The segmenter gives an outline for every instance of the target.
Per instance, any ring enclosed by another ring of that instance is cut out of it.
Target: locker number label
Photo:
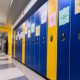
[[[75,14],[76,14],[80,13],[80,0],[75,0]]]
[[[45,5],[41,7],[41,24],[43,24],[47,22],[47,4],[45,4]]]
[[[28,29],[28,38],[32,37],[31,36],[31,31],[32,30]]]
[[[35,23],[33,23],[31,27],[31,33],[34,33],[35,31]]]
[[[25,28],[26,30],[25,31],[25,35],[27,35],[27,27]]]
[[[56,26],[56,13],[54,13],[50,15],[49,18],[49,26],[51,27]]]
[[[40,25],[36,27],[36,36],[39,36],[40,34]]]
[[[60,11],[59,12],[59,26],[64,25],[68,23],[69,23],[69,6],[64,8]]]

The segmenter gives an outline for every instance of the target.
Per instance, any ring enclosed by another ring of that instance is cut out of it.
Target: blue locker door
[[[31,34],[30,23],[30,19],[28,19],[26,23],[27,27],[28,25],[27,34],[27,44],[26,42],[27,46],[26,45],[27,49],[25,50],[27,50],[26,54],[27,52],[26,57],[26,65],[30,67],[31,67]]]
[[[35,71],[40,72],[40,32],[39,34],[40,30],[40,26],[41,22],[40,19],[41,21],[40,16],[40,12],[38,10],[35,14],[35,29],[36,27],[35,32]]]
[[[28,54],[27,59],[28,57],[29,63],[28,65],[31,69],[31,30],[32,29],[28,28],[28,48],[27,46],[28,50]],[[30,36],[29,37],[29,35],[30,35]]]
[[[35,32],[34,34],[35,28],[35,23],[34,19],[35,21],[35,16],[33,14],[30,19],[31,23],[31,68],[34,69],[34,64],[35,66],[34,62],[35,54],[34,55],[35,51]]]
[[[41,21],[40,34],[40,74],[44,76],[46,76],[47,64],[47,25],[48,27],[47,23],[48,25],[47,20],[47,5],[49,4],[45,3],[41,8],[40,11],[41,9]]]
[[[19,61],[22,62],[22,39],[20,34],[19,45]],[[22,26],[21,25],[19,29],[20,33],[21,35],[22,30]]]
[[[18,59],[18,42],[19,44],[18,37],[18,28],[16,31],[17,35],[16,46],[16,59]]]
[[[16,53],[15,59],[17,56],[17,29],[16,32],[16,46],[15,44],[16,48],[15,55]]]
[[[17,39],[18,43],[17,47],[18,46],[17,56],[17,60],[19,60],[19,43],[20,45],[19,40],[19,34],[18,35],[18,41]],[[18,31],[19,32],[19,28]]]
[[[20,57],[19,53],[20,55],[20,40],[19,39],[20,29],[18,27],[18,41],[17,39],[18,43],[18,46],[17,44],[18,48],[17,55],[17,60],[20,61],[19,57]]]
[[[28,44],[27,33],[27,28],[26,30],[25,41],[25,65],[29,66],[28,65],[29,61],[27,55],[28,57]],[[26,29],[27,27],[27,20],[26,22]]]
[[[80,0],[71,0],[71,44],[70,48],[71,46],[70,60],[70,71],[71,75],[70,73],[71,77],[70,75],[70,80],[80,80]],[[79,8],[78,9],[78,7],[79,7]],[[76,10],[77,9],[79,10]]]
[[[12,56],[14,59],[14,40],[15,42],[14,36],[14,32],[13,30],[12,39]]]
[[[67,0],[58,0],[58,4],[59,8],[58,6],[59,12],[59,17],[58,21],[59,19],[58,30],[58,63],[57,68],[58,66],[57,75],[57,80],[69,80],[69,48],[70,34],[70,18],[69,20],[70,16],[70,0],[65,1]]]
[[[16,43],[15,47],[16,45],[15,54],[18,54],[17,53],[17,29],[16,31]],[[16,56],[18,55],[15,55],[15,60],[16,58]]]

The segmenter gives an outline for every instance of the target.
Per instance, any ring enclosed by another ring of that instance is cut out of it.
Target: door
[[[70,46],[69,48],[70,44],[69,45],[70,41],[70,0],[65,1],[67,0],[62,1],[64,0],[58,0],[58,10],[59,8],[58,14],[59,18],[57,19],[59,20],[58,27],[58,65],[57,76],[57,80],[69,80],[69,52]]]
[[[40,26],[40,74],[44,76],[46,76],[47,62],[47,25],[48,27],[47,18],[47,9],[48,3],[46,1],[45,5],[44,3],[40,9],[41,25]]]
[[[30,19],[31,23],[31,68],[34,69],[35,63],[34,65],[35,53],[35,14],[33,14]]]
[[[41,18],[40,20],[40,14],[39,9],[37,12],[36,10],[35,17],[35,27],[36,25],[35,29],[36,27],[35,32],[35,72],[36,70],[39,74],[40,72],[40,28],[41,20],[40,22]]]
[[[71,45],[70,48],[71,46],[70,50],[71,48],[70,55],[70,73],[71,77],[70,75],[70,80],[80,80],[80,0],[71,0],[71,43],[70,41]]]

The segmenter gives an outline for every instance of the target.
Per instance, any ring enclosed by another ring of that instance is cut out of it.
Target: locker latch
[[[44,45],[45,39],[45,37],[42,37],[42,42]]]
[[[61,36],[61,41],[65,41],[65,33],[63,32]]]
[[[40,43],[38,41],[40,40],[37,38],[35,43],[38,44]]]
[[[53,35],[50,36],[50,40],[52,43],[53,39]]]
[[[34,43],[34,40],[32,38],[32,43]]]
[[[78,31],[78,40],[80,40],[80,28]]]

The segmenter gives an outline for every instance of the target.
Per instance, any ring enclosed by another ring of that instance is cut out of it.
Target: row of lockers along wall
[[[44,76],[52,80],[69,80],[70,77],[70,80],[79,80],[80,78],[80,57],[79,59],[80,53],[80,49],[79,51],[80,43],[80,7],[80,0],[63,0],[65,1],[59,0],[60,1],[54,0],[47,0],[49,1],[44,4],[33,14],[21,25],[20,26],[20,27],[15,30],[16,32],[16,48],[15,52],[16,56],[15,57],[18,61],[22,62],[22,42],[22,38],[25,38],[25,63],[23,63],[35,71]],[[23,32],[23,27],[24,27],[24,31]],[[23,25],[24,23],[24,26]]]

